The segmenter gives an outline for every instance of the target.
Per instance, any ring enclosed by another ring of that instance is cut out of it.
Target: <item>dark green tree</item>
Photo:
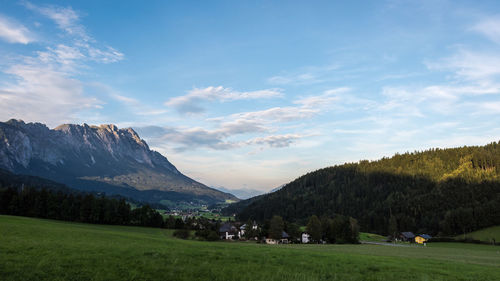
[[[284,230],[284,222],[281,216],[273,216],[270,222],[269,234],[269,238],[270,237],[274,239],[281,239],[282,237],[282,233]]]
[[[319,219],[316,215],[312,215],[310,218],[308,223],[306,227],[306,231],[310,236],[312,241],[316,243],[319,243],[322,237],[322,233],[321,222]]]

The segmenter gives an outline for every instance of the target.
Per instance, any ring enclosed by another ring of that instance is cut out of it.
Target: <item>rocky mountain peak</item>
[[[193,195],[210,198],[227,199],[235,199],[232,195],[224,194],[209,188],[187,177],[181,173],[160,153],[150,150],[146,142],[131,128],[120,129],[116,125],[110,124],[96,126],[69,124],[64,124],[52,129],[40,123],[26,123],[21,120],[12,119],[4,123],[0,121],[0,168],[16,173],[27,174],[44,177],[81,188],[89,188],[89,184],[99,189],[104,185],[119,188],[121,193],[128,193],[130,189],[170,191],[183,193],[187,192]]]

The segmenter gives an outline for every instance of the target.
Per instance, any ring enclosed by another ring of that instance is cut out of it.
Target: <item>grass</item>
[[[360,232],[359,238],[360,236],[360,241],[369,242],[385,242],[387,241],[387,237],[376,234]]]
[[[476,231],[466,234],[466,239],[472,239],[482,241],[489,243],[492,243],[493,239],[496,241],[496,244],[500,244],[500,226],[495,226]],[[463,239],[464,237],[463,235],[459,235],[455,237],[458,239]]]
[[[0,275],[2,280],[500,280],[500,247],[457,243],[429,243],[427,247],[398,247],[371,245],[267,245],[251,243],[225,242],[206,242],[174,239],[170,230],[135,227],[92,225],[20,217],[0,216]]]

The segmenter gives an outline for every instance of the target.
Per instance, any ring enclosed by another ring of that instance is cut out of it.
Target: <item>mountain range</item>
[[[223,187],[218,187],[214,186],[213,188],[223,192],[232,194],[236,196],[237,198],[242,199],[248,199],[265,193],[266,192],[254,189],[246,188],[235,189],[231,189]]]
[[[159,153],[150,149],[146,142],[131,128],[120,129],[113,125],[103,125],[97,126],[65,124],[50,130],[46,125],[39,123],[26,123],[21,120],[12,120],[5,122],[0,122],[0,168],[18,174],[37,176],[68,185],[69,187],[82,190],[104,192],[108,194],[116,194],[147,202],[170,204],[178,202],[193,202],[201,204],[210,204],[229,200],[238,201],[234,195],[208,187],[184,175],[165,157]]]

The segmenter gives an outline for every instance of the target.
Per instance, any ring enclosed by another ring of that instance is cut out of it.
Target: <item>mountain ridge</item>
[[[230,214],[236,213],[238,219],[245,221],[251,219],[262,221],[268,220],[274,215],[280,215],[286,220],[306,223],[308,218],[312,215],[332,217],[337,214],[351,216],[359,220],[362,231],[384,234],[394,234],[394,230],[436,234],[441,233],[452,235],[500,224],[500,143],[494,142],[484,146],[474,146],[443,149],[432,149],[420,152],[397,154],[374,161],[362,160],[356,163],[347,163],[317,170],[301,176],[286,185],[278,191],[241,201],[227,207],[223,212]]]
[[[0,167],[17,174],[24,174],[38,176],[62,183],[74,188],[85,190],[103,191],[128,196],[137,196],[137,191],[143,191],[150,194],[150,201],[170,200],[173,191],[186,200],[192,195],[194,199],[199,199],[203,201],[216,202],[237,199],[232,195],[210,188],[184,175],[165,157],[159,153],[150,149],[147,143],[131,128],[119,129],[116,125],[108,124],[96,126],[69,124],[63,124],[52,129],[41,123],[26,123],[21,120],[12,119],[6,122],[0,122]],[[161,192],[166,192],[163,197]]]

